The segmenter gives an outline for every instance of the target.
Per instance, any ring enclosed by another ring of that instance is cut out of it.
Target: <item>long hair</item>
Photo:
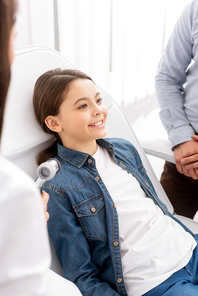
[[[15,0],[0,0],[0,137],[1,137],[3,122],[3,117],[5,106],[6,98],[8,90],[10,79],[11,74],[9,56],[9,49],[10,37],[11,31],[14,25],[15,21],[17,6],[17,1]]]
[[[37,157],[37,161],[38,165],[52,157],[57,153],[57,143],[61,144],[61,140],[58,133],[54,132],[49,129],[45,123],[45,119],[50,115],[53,116],[57,116],[61,105],[65,99],[66,95],[69,90],[70,84],[74,81],[78,79],[88,79],[94,82],[89,76],[82,72],[77,70],[69,69],[63,70],[59,69],[55,69],[46,72],[38,78],[34,87],[33,100],[34,113],[39,124],[45,132],[54,135],[54,141],[52,145],[46,149],[40,152]]]

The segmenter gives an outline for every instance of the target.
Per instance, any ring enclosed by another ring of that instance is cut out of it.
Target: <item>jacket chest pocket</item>
[[[77,206],[74,209],[76,213],[84,232],[87,238],[93,239],[104,240],[107,236],[106,224],[105,205],[104,201],[103,196],[99,195],[101,196],[96,197]]]

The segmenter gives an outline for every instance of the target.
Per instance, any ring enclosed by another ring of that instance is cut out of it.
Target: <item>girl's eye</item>
[[[82,105],[77,109],[83,109],[87,107],[87,104],[84,104]]]
[[[97,103],[102,103],[102,98],[98,98],[100,99],[97,99]]]

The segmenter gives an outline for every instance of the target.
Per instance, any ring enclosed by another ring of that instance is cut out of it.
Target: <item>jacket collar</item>
[[[88,158],[92,158],[92,156],[90,154],[70,149],[59,144],[57,144],[58,156],[63,160],[79,168],[82,167],[87,160]],[[114,150],[113,144],[112,144],[106,139],[101,139],[97,140],[98,145],[102,146],[103,147],[112,155]]]

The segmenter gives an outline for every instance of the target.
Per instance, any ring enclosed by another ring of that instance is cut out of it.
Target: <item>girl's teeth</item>
[[[97,126],[102,124],[102,121],[101,121],[97,123],[92,126]]]

